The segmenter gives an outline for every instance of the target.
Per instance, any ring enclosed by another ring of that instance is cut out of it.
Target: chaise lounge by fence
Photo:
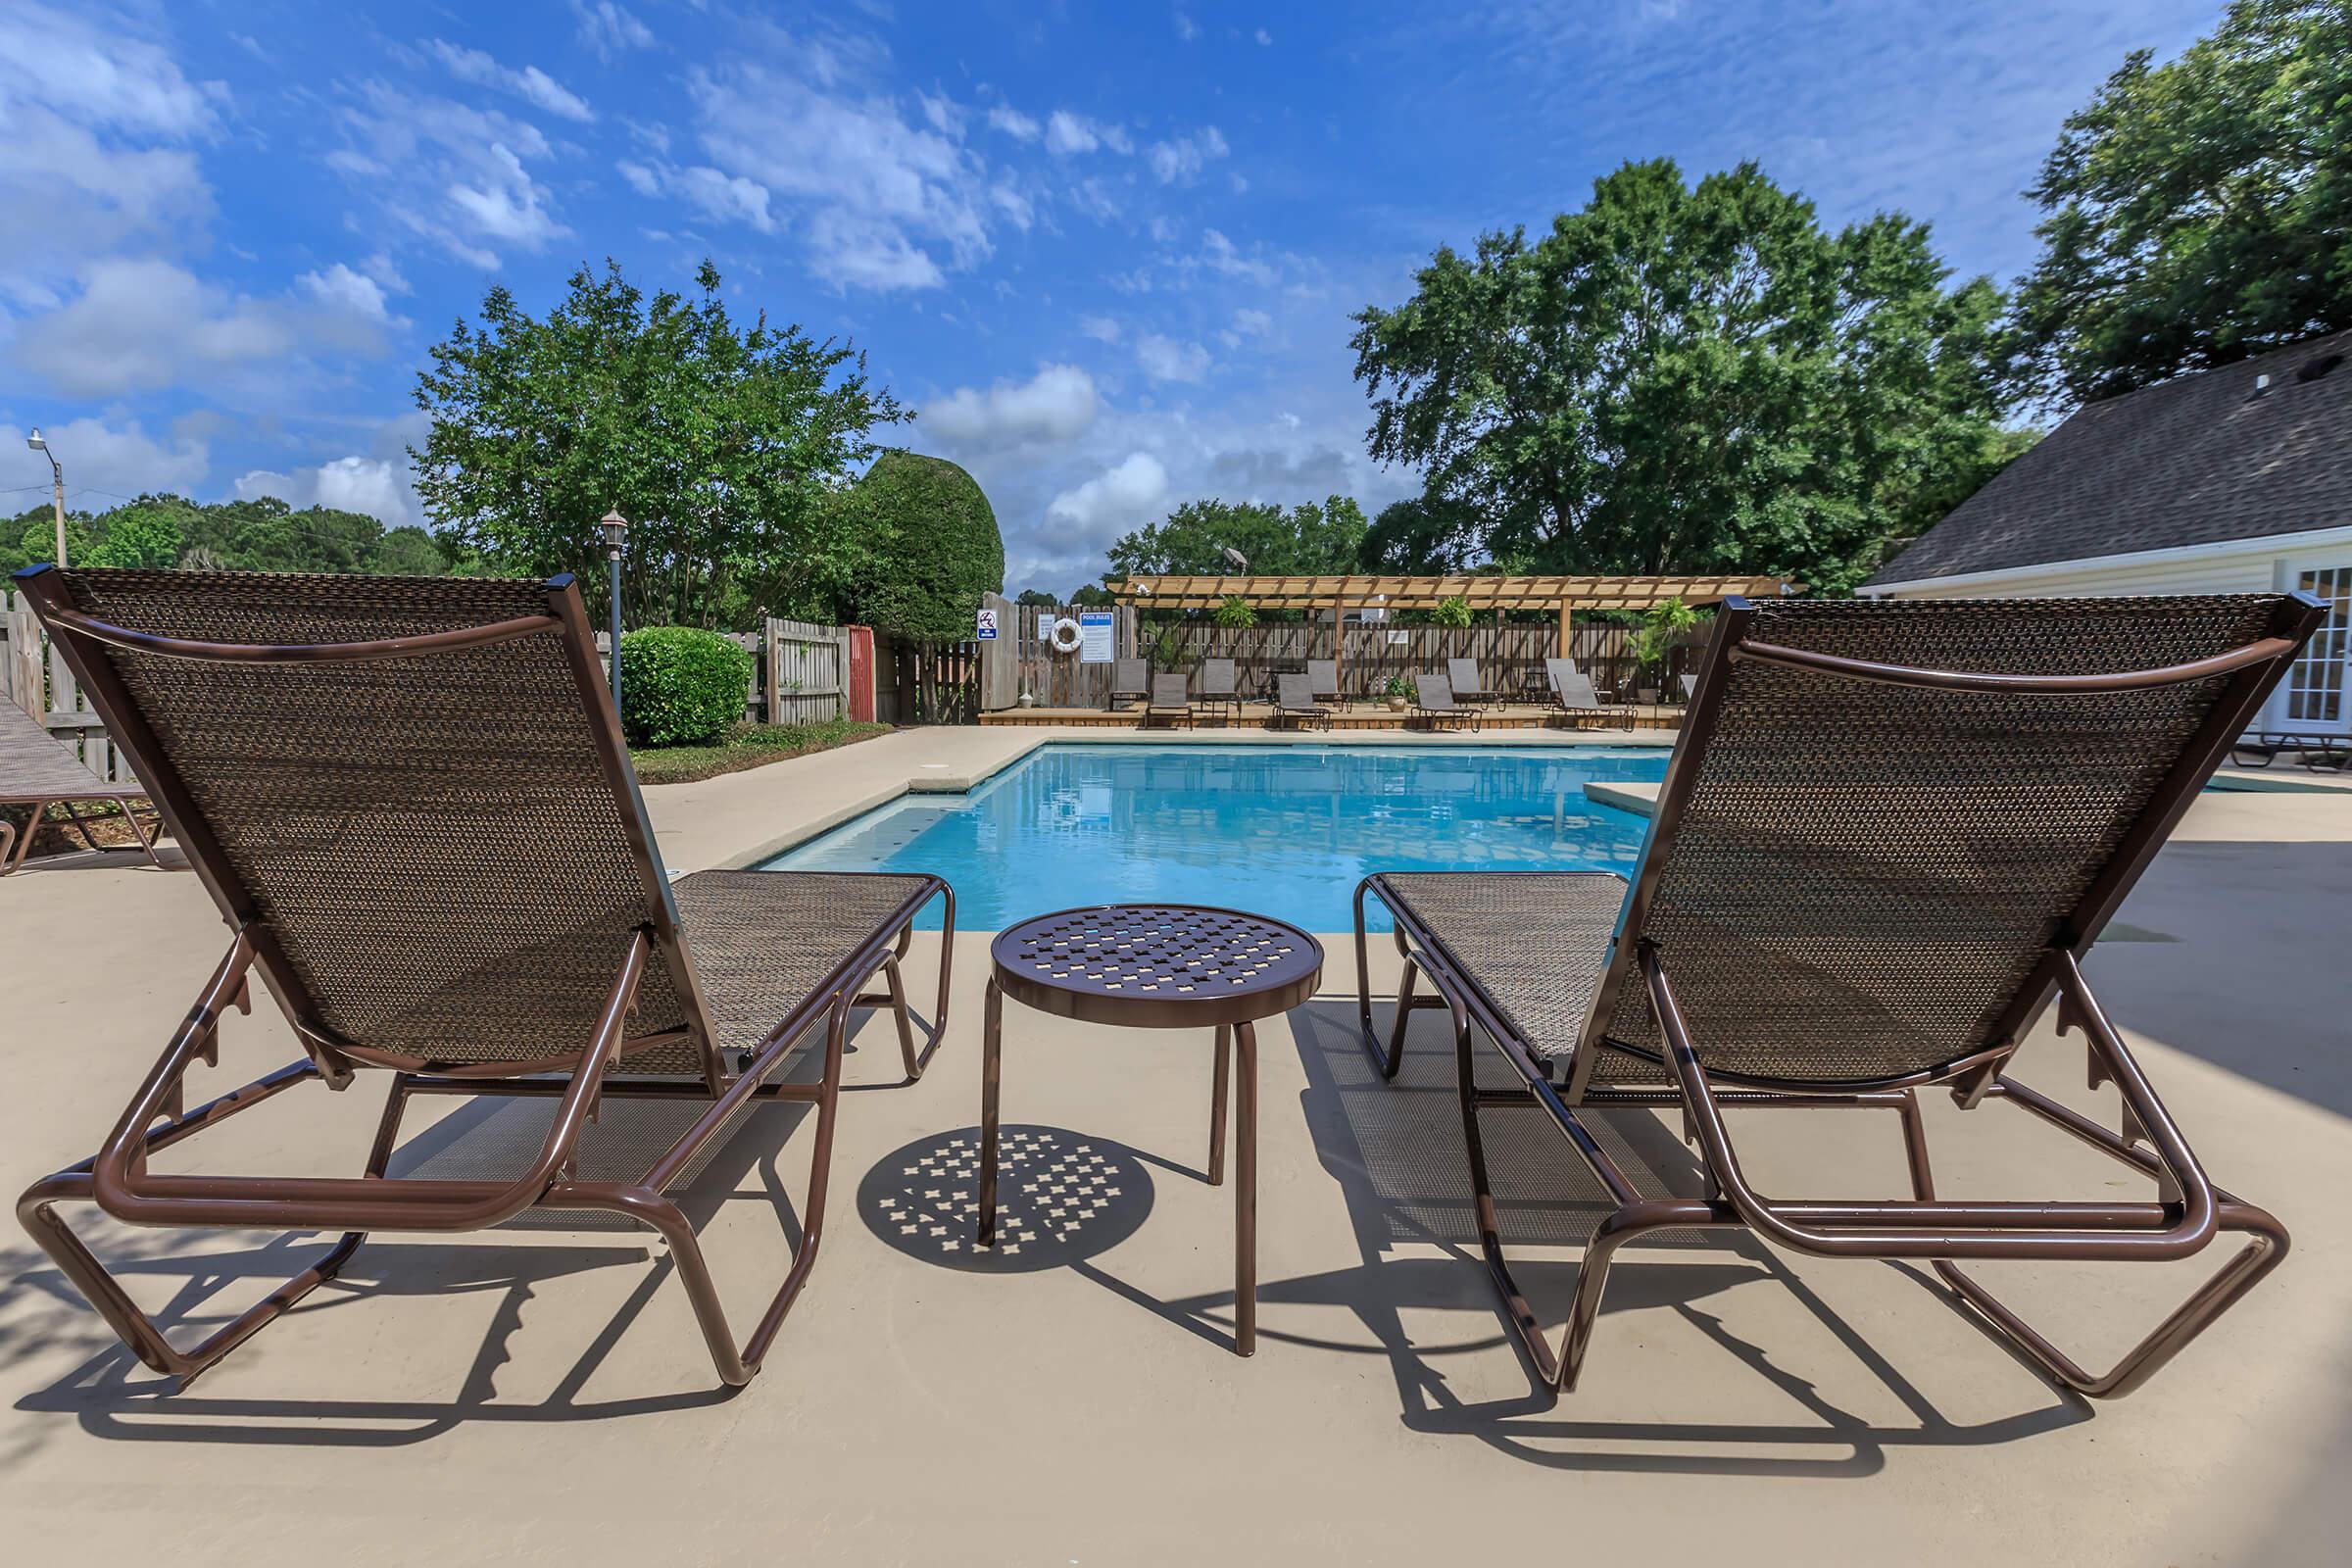
[[[545,582],[33,568],[17,579],[140,774],[229,928],[227,951],[98,1154],[30,1187],[17,1209],[26,1230],[145,1364],[185,1384],[339,1271],[370,1232],[477,1232],[522,1213],[610,1212],[648,1226],[666,1241],[721,1383],[739,1387],[756,1373],[817,1257],[852,1009],[886,1006],[896,1021],[906,1083],[919,1078],[946,1026],[949,946],[921,1045],[900,968],[916,912],[953,892],[931,875],[709,871],[667,880],[570,578]],[[807,1201],[788,1270],[747,1335],[729,1325],[694,1231],[668,1191],[694,1177],[758,1102],[811,1103],[816,1116]],[[61,1205],[84,1201],[132,1226],[341,1231],[325,1254],[193,1348],[172,1345],[62,1218]],[[165,1174],[148,1157],[310,1082],[343,1090],[367,1076],[385,1082],[386,1102],[361,1178]],[[435,1180],[385,1174],[413,1100],[498,1095],[556,1102],[544,1135],[502,1179]],[[186,1083],[259,976],[302,1043],[301,1059],[191,1110]],[[821,1072],[785,1078],[799,1048],[822,1034]]]
[[[1788,1250],[1822,1256],[1923,1260],[2027,1358],[2079,1395],[2117,1397],[2137,1388],[2284,1259],[2288,1235],[2275,1217],[2211,1181],[2083,978],[2082,959],[2327,612],[2310,595],[2104,601],[1726,604],[1637,874],[1535,872],[1372,874],[1355,894],[1359,1021],[1365,1047],[1394,1079],[1414,1010],[1443,1006],[1452,1021],[1456,1088],[1482,1250],[1513,1331],[1545,1389],[1573,1390],[1594,1333],[1613,1256],[1627,1243],[1661,1228],[1744,1229]],[[1511,1271],[1482,1145],[1482,1115],[1533,1109],[1549,1116],[1615,1203],[1589,1239],[1556,1348]],[[1917,1094],[1940,1086],[1965,1107],[2005,1101],[2155,1183],[2153,1200],[1950,1200],[1936,1193]],[[2088,1371],[1962,1267],[1984,1259],[2163,1263],[2199,1255],[2226,1232],[2247,1241],[2108,1370]],[[1725,1109],[1830,1106],[1888,1109],[1900,1126],[1913,1195],[1906,1200],[1788,1200],[1763,1194],[1742,1170]],[[1707,1197],[1674,1198],[1641,1192],[1586,1123],[1588,1110],[1613,1104],[1678,1109],[1705,1163]],[[2053,996],[2060,1029],[2084,1035],[2092,1082],[2121,1092],[2121,1127],[2107,1128],[2011,1076],[2011,1056]],[[1388,1040],[1373,1025],[1366,900],[1391,909],[1403,971]],[[1473,1075],[1474,1035],[1486,1036],[1513,1069],[1513,1088],[1480,1088]]]

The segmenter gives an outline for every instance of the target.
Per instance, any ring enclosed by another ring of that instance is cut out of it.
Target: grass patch
[[[740,724],[717,745],[632,749],[630,755],[641,784],[652,785],[689,782],[737,771],[791,758],[833,749],[891,732],[891,725],[841,718],[805,724]]]

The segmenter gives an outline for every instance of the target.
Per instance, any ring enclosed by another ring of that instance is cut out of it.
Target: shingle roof
[[[2298,373],[2334,356],[2352,360],[2351,330],[2083,407],[1869,579],[1876,585],[2352,525],[2352,363],[2306,381]],[[2256,396],[2256,377],[2268,373],[2269,388]]]

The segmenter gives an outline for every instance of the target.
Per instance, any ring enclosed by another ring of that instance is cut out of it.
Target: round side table
[[[1003,1004],[1005,996],[1038,1010],[1085,1022],[1136,1028],[1213,1028],[1216,1043],[1207,1182],[1223,1184],[1225,1109],[1232,1055],[1239,1051],[1240,1081],[1236,1102],[1236,1352],[1248,1357],[1255,1348],[1256,1020],[1282,1012],[1309,999],[1319,983],[1324,952],[1312,936],[1278,920],[1224,908],[1171,905],[1117,905],[1068,909],[1029,919],[1000,933],[992,946],[992,974],[986,994],[978,1243],[994,1244]]]

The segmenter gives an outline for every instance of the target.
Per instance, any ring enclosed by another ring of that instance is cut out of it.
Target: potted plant
[[[1413,692],[1412,686],[1402,674],[1388,676],[1383,688],[1388,708],[1392,712],[1400,713],[1405,712]]]

